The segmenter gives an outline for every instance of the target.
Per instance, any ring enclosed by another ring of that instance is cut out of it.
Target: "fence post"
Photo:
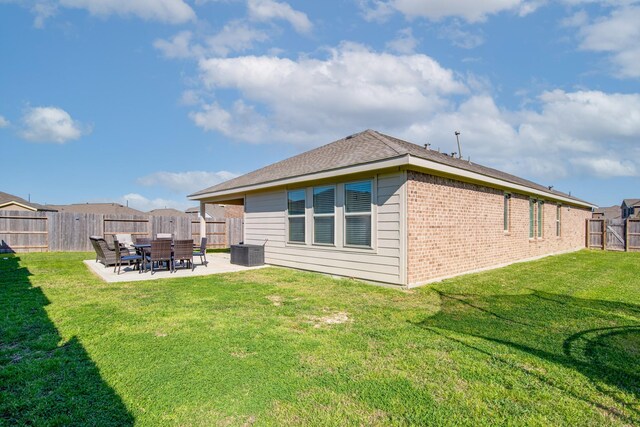
[[[628,250],[629,244],[629,218],[627,218],[624,223],[625,229],[625,252],[629,251]]]
[[[200,214],[200,239],[204,238],[202,237],[207,237],[207,232],[206,234],[207,229],[206,218],[206,203],[202,202],[200,202],[199,210]]]

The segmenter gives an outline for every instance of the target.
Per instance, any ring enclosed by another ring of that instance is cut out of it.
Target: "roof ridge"
[[[391,140],[385,135],[375,130],[371,129],[367,129],[364,133],[371,133],[374,137],[387,146],[393,150],[398,154],[407,154],[407,151],[400,148],[398,144]]]

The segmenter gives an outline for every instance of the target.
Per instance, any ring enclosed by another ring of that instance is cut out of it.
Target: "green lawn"
[[[394,425],[640,425],[640,254],[608,253],[584,251],[449,280],[408,292],[276,268],[216,276],[111,284],[102,283],[80,262],[91,254],[32,254],[0,256],[0,425]]]

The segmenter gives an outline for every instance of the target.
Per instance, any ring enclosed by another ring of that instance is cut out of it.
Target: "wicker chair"
[[[98,260],[106,266],[104,267],[115,265],[116,261],[115,249],[109,247],[105,239],[103,238],[96,239],[96,243],[99,247],[101,251],[101,259]]]
[[[101,247],[98,245],[97,240],[101,238],[97,236],[90,236],[89,238],[93,248],[96,253],[96,262],[103,262],[100,260],[104,260],[105,256],[103,252]]]
[[[163,239],[158,240],[151,240],[151,250],[150,255],[147,256],[147,261],[149,261],[151,265],[151,274],[154,274],[154,263],[166,262],[169,270],[173,272],[173,265],[171,244],[171,240]]]
[[[182,265],[184,260],[187,262],[187,267],[191,267],[193,272],[194,266],[193,261],[193,239],[186,240],[176,240],[174,243],[174,255],[173,257],[174,269],[175,270],[176,261],[180,261]]]
[[[138,245],[146,244],[150,244],[151,240],[150,238],[146,237],[136,237],[135,240],[135,244],[140,244]]]
[[[141,271],[141,266],[142,256],[136,254],[131,256],[128,251],[125,252],[126,249],[121,248],[119,241],[116,239],[114,239],[114,250],[116,257],[116,262],[114,266],[114,273],[117,267],[117,274],[119,275],[122,262],[128,262],[130,265],[132,261],[134,261],[140,273]]]
[[[202,264],[207,265],[206,255],[207,239],[208,238],[202,236],[199,250],[197,249],[193,251],[193,256],[199,256]]]

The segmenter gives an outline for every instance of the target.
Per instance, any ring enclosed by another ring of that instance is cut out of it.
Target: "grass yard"
[[[324,276],[274,268],[216,276],[111,284],[102,283],[80,262],[91,254],[32,254],[0,256],[0,425],[233,425],[640,425],[640,253],[608,253],[584,251],[449,280],[408,292],[403,292]]]

